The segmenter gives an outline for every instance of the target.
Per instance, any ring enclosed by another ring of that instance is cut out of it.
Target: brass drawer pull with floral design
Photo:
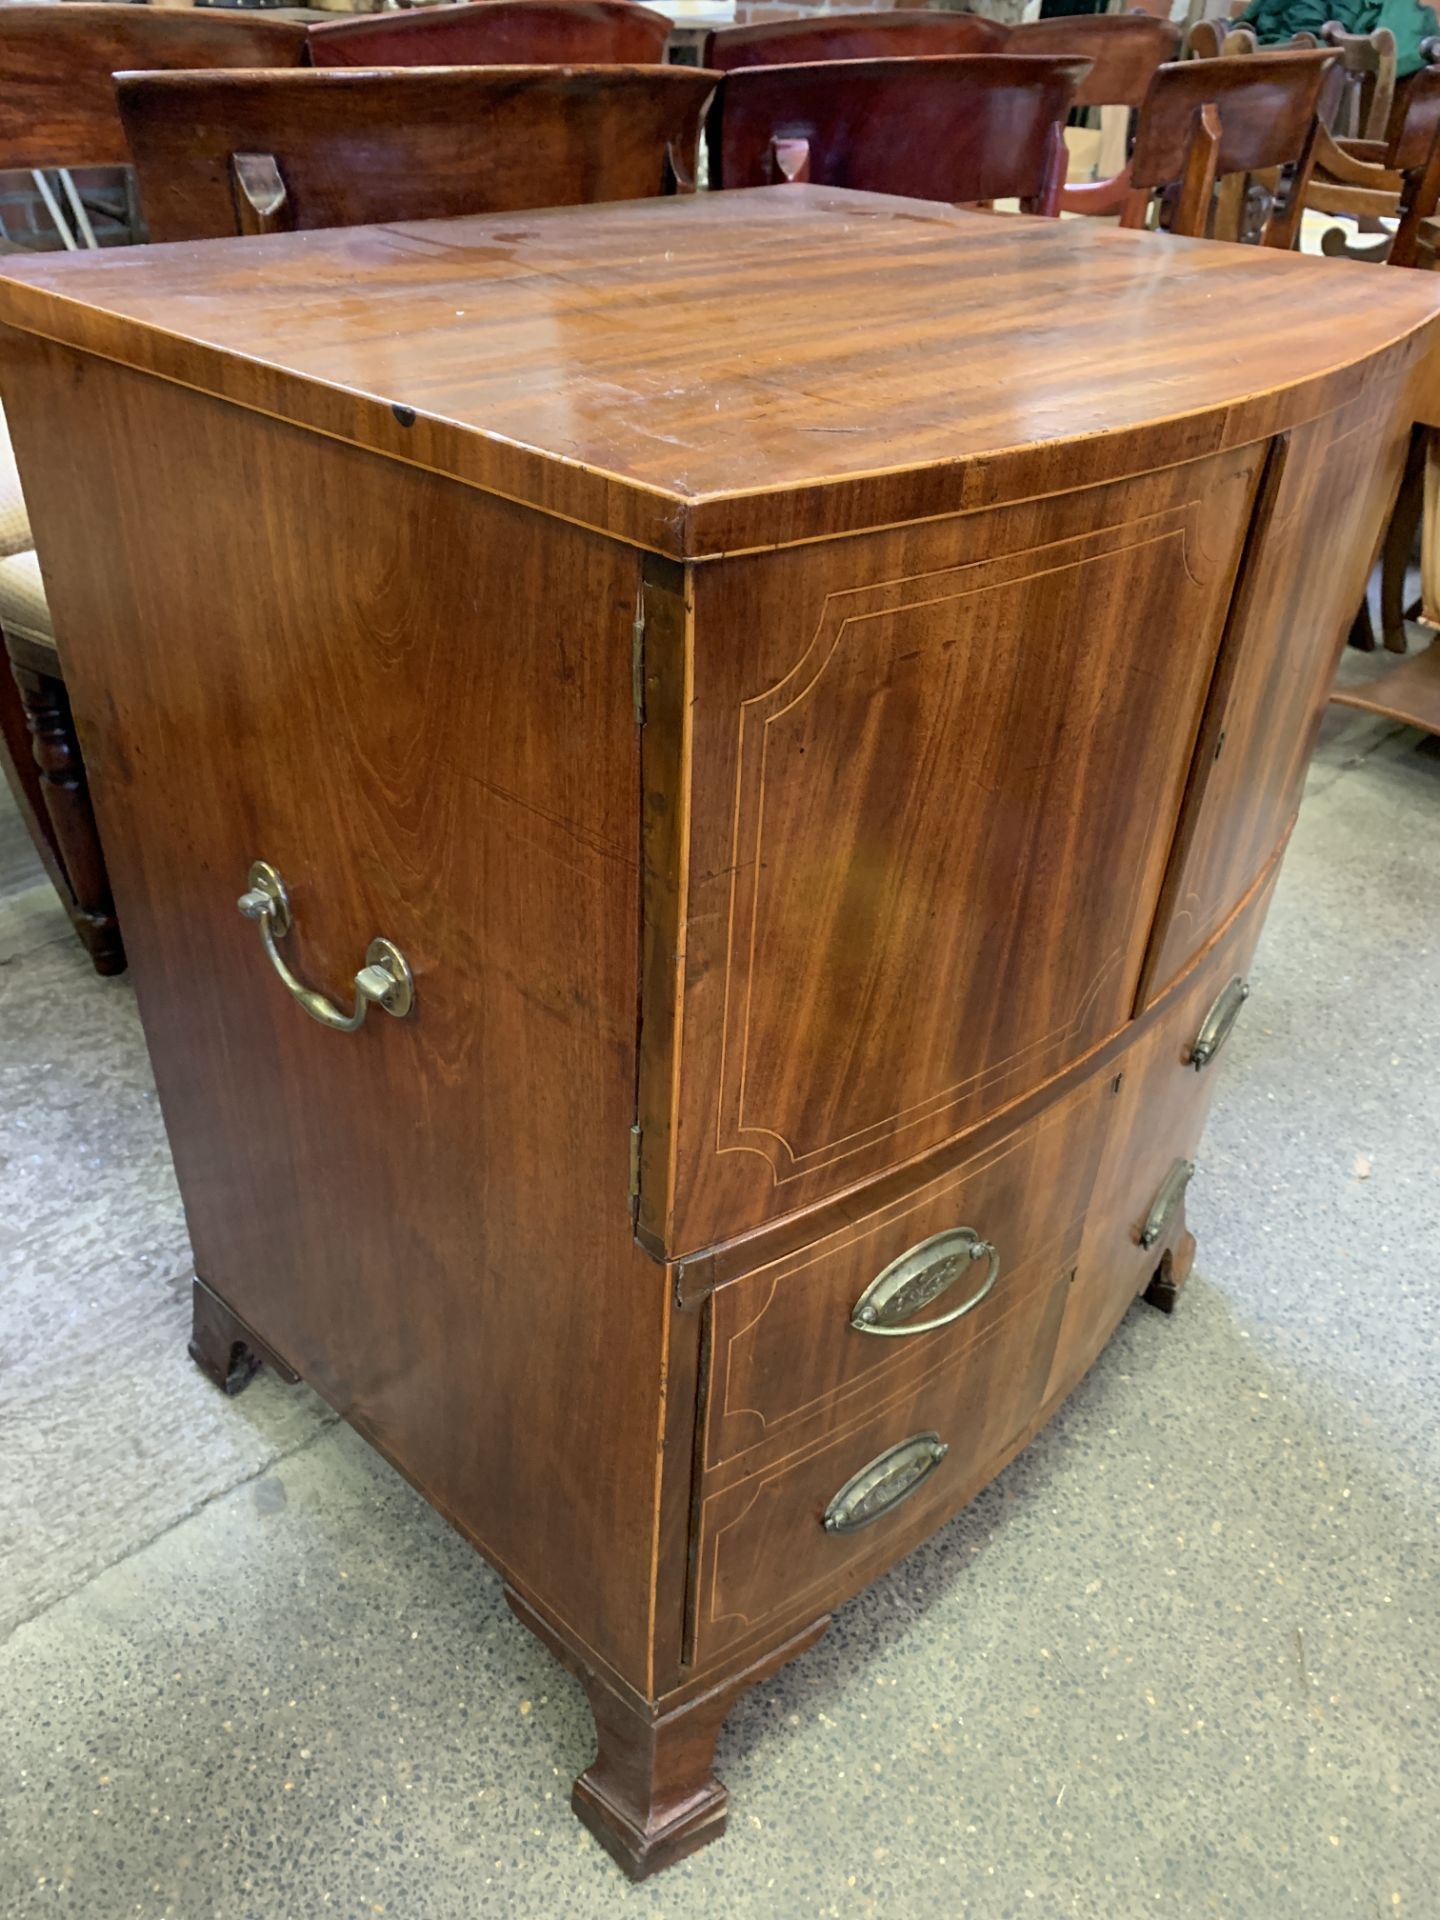
[[[922,1433],[887,1450],[849,1480],[834,1496],[825,1510],[822,1524],[827,1531],[838,1533],[854,1532],[890,1512],[926,1480],[948,1453],[948,1447],[934,1431]]]
[[[850,1326],[863,1333],[891,1337],[921,1334],[949,1325],[977,1307],[995,1287],[1000,1267],[998,1250],[966,1226],[942,1232],[916,1245],[887,1266],[864,1291],[852,1310]],[[985,1279],[977,1291],[948,1312],[924,1321],[908,1321],[908,1317],[941,1295],[983,1258],[988,1263]]]

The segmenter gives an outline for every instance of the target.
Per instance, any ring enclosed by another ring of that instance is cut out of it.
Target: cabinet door
[[[736,1234],[927,1149],[1044,1082],[1120,1027],[1132,1007],[1264,448],[1258,446],[1110,486],[916,528],[701,567],[695,580],[688,877],[675,938],[684,969],[678,1077],[652,1061],[641,1095],[646,1126],[676,1087],[670,1193],[642,1182],[641,1223],[681,1254]]]
[[[1410,421],[1396,410],[1394,390],[1371,388],[1348,407],[1304,425],[1277,441],[1262,489],[1186,799],[1140,1000],[1147,1005],[1223,927],[1283,840],[1294,816],[1341,648],[1362,593],[1385,515],[1398,483]]]

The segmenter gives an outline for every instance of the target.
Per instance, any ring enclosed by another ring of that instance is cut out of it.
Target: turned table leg
[[[70,917],[97,973],[111,975],[124,971],[125,957],[68,698],[62,681],[42,672],[12,661],[11,668],[31,738],[32,755],[40,776],[40,792],[53,836],[53,844],[71,893]]]
[[[243,1391],[263,1364],[268,1364],[287,1383],[294,1384],[299,1376],[273,1353],[198,1277],[193,1283],[192,1335],[188,1347],[189,1355],[212,1382],[230,1397]]]
[[[712,1769],[720,1728],[741,1694],[815,1643],[830,1623],[827,1615],[750,1666],[673,1706],[626,1697],[587,1665],[508,1587],[505,1597],[517,1616],[585,1686],[599,1739],[597,1757],[574,1782],[572,1809],[633,1881],[639,1881],[721,1836],[727,1821],[727,1791]]]

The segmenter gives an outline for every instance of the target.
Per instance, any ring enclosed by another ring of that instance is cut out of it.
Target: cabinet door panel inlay
[[[1209,488],[1070,538],[824,593],[809,642],[784,672],[736,702],[732,826],[713,1152],[762,1158],[773,1188],[831,1168],[832,1180],[869,1148],[910,1151],[960,1124],[967,1110],[1020,1094],[1093,1046],[1123,1019],[1133,993],[1168,823],[1178,806],[1189,743],[1173,725],[1191,683],[1208,670],[1255,460],[1229,457]],[[1023,998],[992,990],[1037,950],[1049,961]],[[1138,816],[1113,768],[1128,762],[1154,794],[1154,809]]]

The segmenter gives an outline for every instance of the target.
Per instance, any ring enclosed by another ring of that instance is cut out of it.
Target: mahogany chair
[[[1317,139],[1315,168],[1305,196],[1311,210],[1369,221],[1384,237],[1364,257],[1399,266],[1418,265],[1421,232],[1440,202],[1440,164],[1436,158],[1440,129],[1440,66],[1425,66],[1400,83],[1393,96],[1386,123],[1377,139],[1338,139],[1323,123]],[[1343,228],[1324,234],[1321,249],[1332,256],[1351,254]],[[1379,226],[1386,218],[1400,221],[1393,238]]]
[[[669,17],[628,0],[467,0],[460,4],[338,19],[309,28],[309,58],[314,67],[396,67],[420,65],[663,65],[671,29]]]
[[[1253,27],[1238,25],[1231,19],[1197,19],[1190,24],[1185,35],[1185,51],[1191,60],[1218,60],[1223,56],[1234,59],[1237,54],[1253,54],[1260,45]]]
[[[306,56],[306,29],[299,23],[270,21],[247,13],[113,4],[113,0],[71,0],[66,4],[0,4],[0,170],[125,164],[129,157],[115,100],[112,76],[121,69],[281,68],[302,66]]]
[[[244,14],[72,2],[68,4],[0,4],[0,170],[29,171],[64,246],[98,244],[90,213],[71,177],[71,169],[124,167],[129,159],[111,77],[118,68],[299,67],[305,59],[305,27]],[[124,964],[105,873],[24,506],[4,424],[0,417],[0,628],[0,760],[38,851],[99,972],[115,971]]]
[[[1018,196],[1024,211],[1055,215],[1066,168],[1063,121],[1090,63],[1057,57],[1000,54],[864,60],[739,69],[726,74],[707,124],[712,182],[730,188],[804,181],[949,202],[979,202]]]
[[[1190,58],[1211,59],[1221,57],[1233,57],[1258,50],[1258,42],[1253,29],[1228,17],[1198,20],[1191,25],[1186,36],[1186,50]],[[1313,37],[1306,35],[1306,39],[1311,46],[1316,44]]]
[[[1320,239],[1326,255],[1364,259],[1407,268],[1436,266],[1432,236],[1440,193],[1440,66],[1430,63],[1398,83],[1382,139],[1339,139],[1322,126],[1317,142],[1315,168],[1305,200],[1309,209],[1362,220],[1381,236],[1370,249],[1353,248],[1343,227],[1330,228]],[[1437,610],[1437,562],[1440,556],[1440,496],[1435,437],[1430,429],[1417,426],[1381,552],[1380,635],[1387,651],[1407,652],[1406,621],[1416,611],[1406,605],[1406,579],[1418,526],[1423,526],[1422,557],[1426,606]],[[1351,627],[1351,644],[1367,652],[1377,643],[1366,596]],[[1425,48],[1432,61],[1440,46],[1429,41]],[[1393,236],[1381,223],[1398,220]]]
[[[151,236],[172,240],[429,218],[648,197],[691,184],[700,122],[718,76],[688,67],[552,67],[117,75],[117,94]]]
[[[1146,225],[1153,196],[1175,193],[1166,224],[1171,234],[1201,236],[1211,232],[1217,182],[1271,172],[1283,181],[1267,205],[1257,236],[1260,244],[1289,250],[1295,242],[1317,145],[1319,95],[1327,71],[1339,56],[1332,50],[1286,50],[1168,64],[1157,69],[1141,110],[1132,161],[1132,186],[1120,224],[1131,228]],[[1240,238],[1239,232],[1224,233],[1216,226],[1216,237]]]
[[[23,550],[0,558],[0,623],[4,643],[0,653],[0,764],[50,879],[96,971],[104,976],[124,970],[125,956],[37,557],[33,550]]]
[[[722,73],[755,66],[774,66],[827,61],[990,53],[1006,48],[1012,29],[983,16],[964,12],[908,10],[837,13],[767,22],[712,32],[705,46],[703,66]]]
[[[1084,57],[1092,62],[1089,72],[1076,90],[1075,108],[1126,108],[1139,109],[1156,68],[1179,57],[1181,30],[1167,20],[1137,13],[1059,16],[1021,23],[1010,30],[1007,52]],[[1059,206],[1064,213],[1119,214],[1130,185],[1128,163],[1106,179],[1064,187]]]

